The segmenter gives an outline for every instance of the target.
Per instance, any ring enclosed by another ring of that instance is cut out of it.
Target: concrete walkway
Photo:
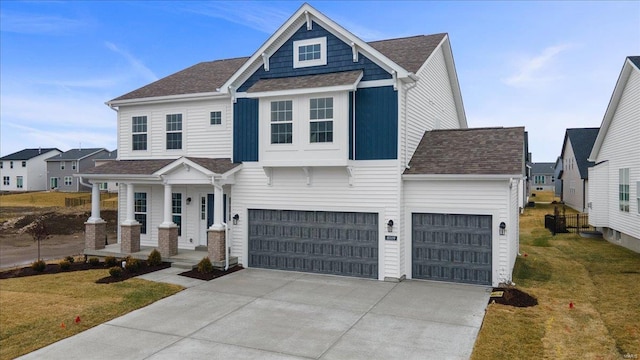
[[[485,311],[491,288],[421,281],[406,281],[398,283],[270,270],[247,269],[207,282],[177,276],[175,268],[145,275],[149,279],[180,284],[189,288],[175,295],[24,356],[23,359],[182,359],[367,359],[466,359],[470,357]]]

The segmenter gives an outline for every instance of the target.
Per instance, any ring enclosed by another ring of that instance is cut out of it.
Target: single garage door
[[[378,278],[378,213],[279,210],[249,209],[249,239],[248,262],[250,267],[255,267],[371,278]]]
[[[418,279],[424,279],[486,285],[491,285],[492,243],[492,215],[486,215],[444,214],[430,213],[412,213],[412,277]]]

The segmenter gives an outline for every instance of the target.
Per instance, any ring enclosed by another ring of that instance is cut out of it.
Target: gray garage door
[[[492,215],[477,215],[414,213],[412,217],[412,277],[418,279],[425,279],[487,285],[491,285],[492,241]]]
[[[378,278],[378,213],[306,211],[249,209],[249,267],[255,267],[371,278]]]

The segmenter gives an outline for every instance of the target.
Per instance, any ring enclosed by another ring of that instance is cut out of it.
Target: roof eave
[[[463,181],[474,180],[483,180],[487,181],[496,180],[501,180],[522,179],[524,174],[403,174],[402,177],[403,180],[419,181],[430,180]]]
[[[192,101],[215,98],[220,98],[229,97],[228,93],[216,92],[208,92],[204,93],[197,93],[173,95],[131,99],[117,100],[112,100],[105,103],[107,105],[113,108],[114,107],[125,105],[135,105],[150,104],[174,101]]]

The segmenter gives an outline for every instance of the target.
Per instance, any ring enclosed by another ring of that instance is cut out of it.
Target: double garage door
[[[492,215],[486,215],[446,214],[430,213],[412,213],[412,277],[416,279],[424,279],[486,285],[491,285],[492,249]]]
[[[378,213],[281,210],[249,209],[248,263],[250,267],[289,270],[370,278],[378,278]]]

